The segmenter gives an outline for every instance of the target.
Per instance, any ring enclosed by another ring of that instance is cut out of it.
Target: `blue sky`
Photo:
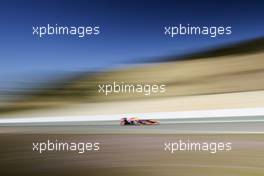
[[[24,1],[18,0],[16,1],[0,1],[0,8],[0,80],[4,80],[3,84],[13,80],[33,79],[39,74],[51,74],[55,72],[72,71],[86,71],[99,69],[110,68],[120,64],[142,59],[164,56],[175,54],[175,55],[187,53],[204,48],[215,46],[231,42],[263,36],[264,32],[264,26],[263,22],[264,12],[264,3],[261,1],[220,1],[216,2],[208,1],[153,1],[149,0],[131,1],[102,1],[104,0],[90,1]],[[213,25],[228,25],[232,26],[232,35],[214,38],[197,36],[193,37],[168,38],[164,36],[163,26],[168,25],[178,25],[178,23],[196,25],[204,25],[208,26]],[[97,25],[101,27],[101,32],[99,36],[91,38],[90,37],[82,38],[59,36],[44,38],[38,38],[32,35],[32,26],[39,26],[48,24],[69,25]]]

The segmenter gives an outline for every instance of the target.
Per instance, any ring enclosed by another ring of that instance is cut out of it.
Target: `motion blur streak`
[[[153,113],[131,114],[127,114],[105,115],[82,116],[67,116],[43,117],[21,118],[4,118],[0,119],[0,124],[5,124],[34,123],[57,122],[74,122],[105,121],[118,120],[124,117],[137,117],[151,119],[171,119],[194,118],[208,118],[225,117],[258,116],[264,116],[264,108],[245,108],[243,109],[231,109],[209,110],[188,111],[176,112],[159,112]],[[248,118],[241,121],[262,121],[260,120],[256,120]],[[230,122],[235,121],[233,118]],[[214,122],[214,120],[211,121]],[[264,122],[264,117],[263,120]],[[242,120],[237,120],[240,121]]]

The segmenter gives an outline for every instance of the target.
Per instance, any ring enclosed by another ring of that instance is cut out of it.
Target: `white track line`
[[[195,118],[199,119],[200,118],[205,118],[228,117],[232,117],[255,116],[264,116],[264,108],[241,108],[237,109],[226,109],[204,110],[187,111],[171,112],[164,112],[144,113],[126,114],[98,115],[76,116],[58,116],[36,117],[18,117],[0,118],[0,124],[9,124],[32,123],[38,123],[59,122],[77,122],[100,121],[108,121],[119,120],[123,117],[136,117],[150,119],[177,119],[181,118],[182,119]],[[245,121],[249,121],[251,119],[245,119]]]

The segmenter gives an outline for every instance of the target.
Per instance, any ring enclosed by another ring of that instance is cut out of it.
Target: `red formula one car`
[[[145,119],[141,119],[134,117],[130,118],[122,118],[120,121],[120,125],[124,126],[127,125],[136,125],[134,126],[139,125],[157,125],[160,123],[156,120]]]

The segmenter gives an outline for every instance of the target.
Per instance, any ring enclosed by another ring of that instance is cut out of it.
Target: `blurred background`
[[[47,1],[40,6],[36,1],[1,1],[0,19],[2,24],[0,30],[1,43],[0,88],[0,116],[24,116],[78,114],[82,115],[106,113],[139,113],[157,111],[168,111],[249,107],[263,107],[262,92],[264,84],[263,75],[264,27],[261,20],[263,15],[263,4],[260,0],[253,3],[232,1],[228,3],[207,1],[187,3],[182,1],[168,1],[164,3],[160,1],[129,1],[125,2],[115,0],[111,1],[79,1],[75,4],[70,1]],[[32,35],[32,26],[46,26],[47,24],[56,25],[88,26],[95,25],[100,26],[101,35],[82,38],[77,38],[73,36],[48,36],[41,38]],[[98,93],[98,84],[111,83],[115,81],[130,84],[166,84],[166,93],[147,96],[140,94],[113,94],[106,96]],[[201,35],[188,35],[171,38],[164,35],[164,25],[176,26],[180,23],[185,25],[202,26],[232,26],[232,35],[224,35],[213,38]],[[121,106],[124,108],[114,108]]]

